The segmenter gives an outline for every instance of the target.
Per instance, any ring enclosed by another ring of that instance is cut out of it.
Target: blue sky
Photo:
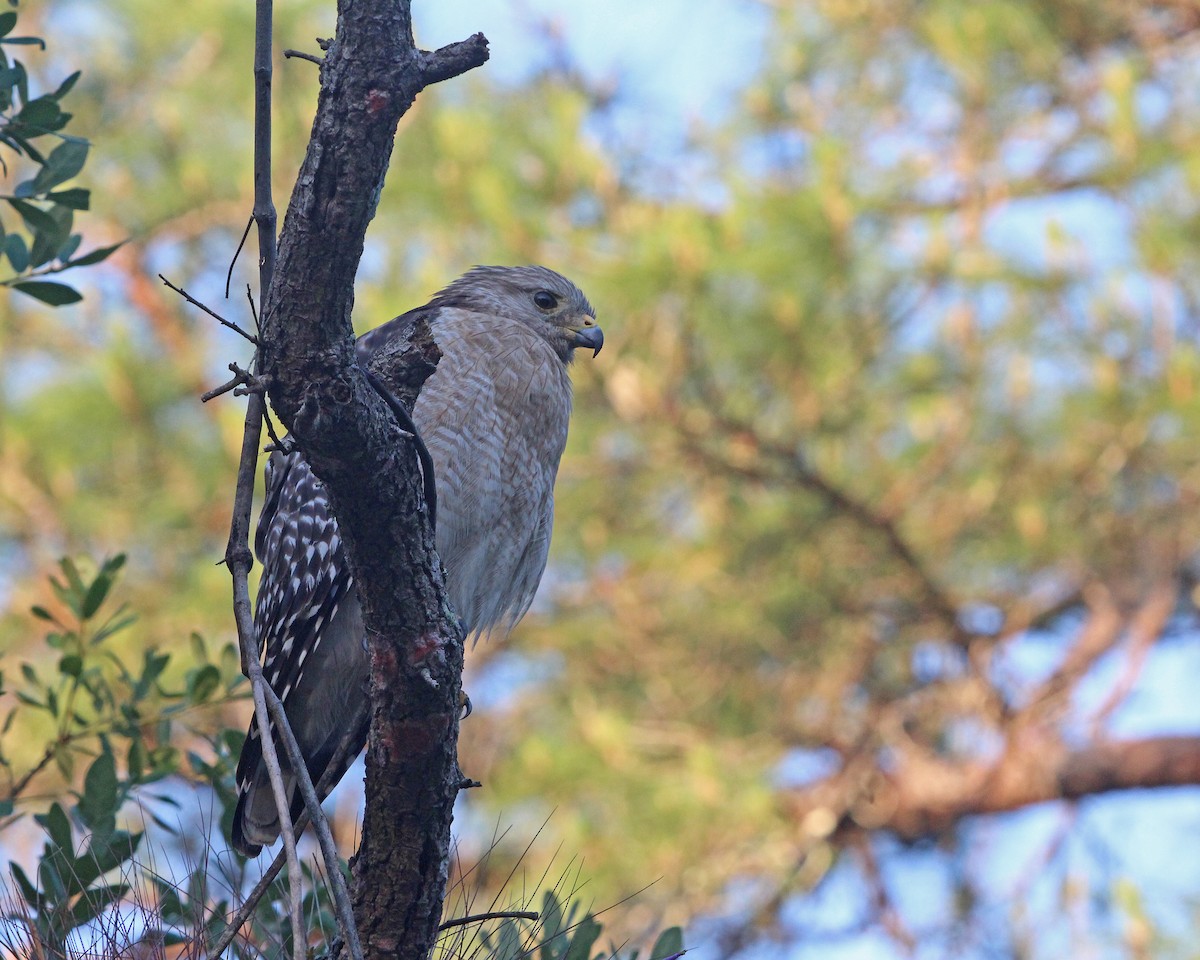
[[[480,30],[490,39],[491,60],[484,68],[491,81],[516,82],[547,62],[529,38],[551,24],[574,65],[593,83],[617,86],[617,120],[642,140],[647,136],[666,147],[692,120],[716,121],[728,115],[736,93],[757,71],[768,23],[766,6],[746,0],[660,0],[652,3],[641,0],[566,3],[547,0],[453,0],[423,3],[417,0],[412,14],[419,44],[436,48]]]

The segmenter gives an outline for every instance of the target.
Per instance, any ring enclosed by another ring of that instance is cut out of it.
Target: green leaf
[[[123,898],[130,888],[128,884],[118,883],[88,890],[74,905],[71,910],[68,931],[73,930],[99,917],[114,903]]]
[[[127,241],[122,241],[118,243],[110,246],[95,249],[84,255],[69,262],[69,266],[84,266],[89,265],[103,261],[122,246]]]
[[[119,802],[118,789],[114,756],[106,747],[91,764],[85,776],[83,793],[79,803],[79,815],[87,826],[94,828],[116,815]]]
[[[33,186],[36,193],[42,193],[59,184],[76,176],[82,169],[85,164],[90,146],[87,141],[76,139],[68,139],[55,148],[47,157],[44,166],[35,178]]]
[[[133,860],[143,834],[130,834],[124,831],[113,831],[103,836],[93,835],[86,850],[76,860],[76,871],[85,884],[89,885],[103,875]]]
[[[57,129],[61,127],[63,113],[58,104],[52,97],[43,96],[26,103],[14,119],[14,122],[30,128],[30,136],[39,136]]]
[[[5,238],[3,252],[16,272],[21,273],[29,267],[29,252],[24,238],[17,234],[10,234]]]
[[[161,674],[169,662],[170,654],[157,654],[153,651],[144,652],[143,670],[142,675],[136,683],[132,692],[132,698],[135,702],[144,699],[150,691],[153,684]]]
[[[130,779],[136,783],[141,780],[145,767],[145,750],[140,737],[131,740],[127,756],[127,768]]]
[[[13,60],[13,68],[18,74],[14,84],[22,104],[26,104],[30,102],[28,83],[28,74],[24,66],[20,61]],[[26,151],[39,163],[43,162],[41,155],[26,144]]]
[[[553,891],[548,890],[544,892],[542,909],[540,913],[542,931],[545,938],[539,948],[539,960],[558,960],[568,949],[568,936],[562,932],[563,920],[562,909]]]
[[[38,814],[33,817],[45,830],[56,847],[68,853],[73,853],[73,840],[70,822],[65,810],[60,803],[54,802],[45,814]]]
[[[6,12],[0,15],[0,37],[7,36],[15,26],[17,19],[17,12]]]
[[[114,634],[124,629],[136,621],[136,616],[132,614],[123,614],[124,606],[114,614],[110,620],[93,635],[90,641],[92,645],[98,644]]]
[[[47,609],[38,605],[36,605],[31,608],[31,614],[40,619],[51,622],[57,622],[53,616]]]
[[[69,780],[73,776],[74,770],[74,764],[75,760],[74,755],[68,745],[64,743],[57,743],[54,749],[54,759],[57,767],[62,775]]]
[[[126,562],[128,556],[124,553],[120,553],[106,559],[102,565],[102,571],[111,577],[121,570]]]
[[[81,657],[73,653],[62,658],[59,663],[59,671],[65,675],[78,679],[82,671],[83,662]]]
[[[82,295],[68,285],[60,283],[45,281],[27,281],[11,285],[12,288],[51,306],[60,306],[75,303],[83,300]]]
[[[524,954],[523,947],[519,926],[511,919],[505,919],[501,924],[498,931],[498,943],[494,951],[491,955],[491,960],[516,960]]]
[[[65,266],[71,256],[78,248],[82,240],[82,234],[75,233],[70,235],[67,240],[57,252],[54,258]]]
[[[51,95],[54,99],[59,100],[67,94],[75,85],[81,76],[81,71],[76,71],[70,75],[63,81],[55,92]]]
[[[684,952],[682,930],[678,927],[672,927],[663,931],[656,940],[649,956],[648,960],[671,960]]]
[[[69,238],[73,224],[74,210],[54,204],[46,212],[54,225],[49,229],[40,230],[36,233],[31,249],[31,264],[36,267],[47,263],[53,259]]]
[[[592,947],[601,934],[602,927],[589,913],[580,921],[573,934],[570,946],[564,955],[563,960],[589,960]]]
[[[94,616],[104,602],[113,583],[113,575],[102,569],[97,575],[88,588],[82,603],[81,610],[82,618],[86,620]]]
[[[71,188],[66,190],[48,193],[47,199],[66,207],[76,210],[87,211],[90,206],[90,190],[83,188]]]
[[[221,678],[220,673],[216,666],[209,664],[197,670],[190,672],[188,678],[188,698],[192,704],[199,704],[208,700],[221,685]]]
[[[14,67],[10,67],[5,64],[0,70],[0,87],[4,88],[7,95],[6,99],[11,105],[11,91],[17,84],[21,78],[21,71]]]
[[[43,899],[37,889],[31,882],[21,867],[15,863],[9,863],[10,871],[20,890],[22,896],[30,907],[39,913],[42,911]]]
[[[52,231],[58,229],[58,223],[50,213],[24,200],[16,198],[6,198],[7,202],[19,213],[29,230],[34,233]]]

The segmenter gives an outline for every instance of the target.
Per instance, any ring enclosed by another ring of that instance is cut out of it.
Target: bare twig
[[[252,226],[255,222],[255,218],[252,214],[247,223],[238,245],[232,258],[228,269],[225,290],[225,299],[229,298],[230,289],[234,267],[247,239]]]
[[[289,59],[296,58],[309,61],[320,66],[323,62],[323,58],[312,54],[297,50],[288,48],[283,51],[284,56]]]
[[[531,911],[499,911],[465,916],[444,921],[439,926],[439,932],[455,927],[484,922],[495,919],[522,919],[537,922],[540,918],[539,913]]]
[[[207,402],[231,391],[237,396],[246,396],[254,393],[263,394],[263,388],[255,376],[237,364],[232,362],[227,367],[234,375],[230,380],[218,387],[204,393],[201,397],[202,402]]]
[[[252,317],[254,321],[256,329],[258,329],[259,325],[258,315],[252,289],[249,283],[246,284],[246,293],[248,302]]]
[[[264,419],[268,434],[271,439],[271,443],[264,447],[265,452],[271,452],[275,450],[279,450],[285,452],[290,452],[290,447],[284,440],[280,438],[276,430],[273,420],[270,415],[269,410],[264,409]]]
[[[164,284],[189,302],[203,311],[256,346],[258,345],[258,339],[234,323],[225,319],[206,305],[195,299],[183,289],[173,284],[160,273],[159,276]]]
[[[302,752],[288,723],[283,706],[273,690],[265,690],[268,707],[278,729],[283,736],[284,743],[300,792],[304,799],[306,811],[317,835],[327,872],[341,877],[339,858],[327,820],[322,811],[320,800],[307,769]],[[337,882],[330,877],[339,926],[354,958],[361,958],[362,952],[353,916],[348,892],[344,883]],[[299,874],[296,874],[291,886],[299,892]],[[280,806],[281,825],[285,822],[283,818],[284,807]],[[357,728],[359,724],[352,724],[351,729]]]
[[[262,745],[262,757],[267,770],[276,805],[289,875],[289,914],[291,919],[293,938],[293,955],[296,960],[305,960],[307,938],[304,931],[299,863],[296,848],[296,834],[290,815],[290,797],[284,783],[272,736],[267,704],[269,687],[262,674],[261,668],[256,658],[252,663],[251,682],[255,705],[255,713]],[[291,733],[284,716],[282,727],[285,737]],[[299,769],[304,770],[302,760]]]

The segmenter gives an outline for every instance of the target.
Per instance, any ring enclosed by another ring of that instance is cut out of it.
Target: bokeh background
[[[1196,628],[1200,407],[1200,6],[1190,0],[886,0],[415,2],[418,41],[431,48],[483,29],[493,46],[485,69],[426,93],[402,122],[391,171],[358,278],[356,324],[363,331],[417,304],[474,263],[545,263],[575,278],[596,305],[608,345],[574,368],[576,414],[560,477],[553,560],[532,613],[509,637],[474,649],[466,682],[477,711],[463,726],[463,769],[479,780],[456,819],[464,864],[495,848],[472,882],[497,886],[531,840],[530,875],[576,865],[597,908],[637,894],[607,914],[618,943],[679,922],[697,958],[1194,957],[1200,920],[1200,636]],[[109,262],[72,277],[86,301],[54,311],[18,297],[0,301],[0,638],[6,666],[46,655],[29,607],[54,600],[45,584],[59,557],[130,556],[117,591],[139,618],[121,643],[170,650],[181,673],[201,636],[215,650],[233,637],[223,551],[243,415],[238,400],[198,401],[246,346],[163,288],[158,272],[245,324],[255,250],[241,254],[226,302],[225,276],[250,210],[252,4],[221,0],[168,6],[148,0],[47,0],[22,6],[22,28],[51,42],[24,59],[46,88],[79,67],[74,128],[95,144],[84,176],[94,207],[79,223],[94,244],[130,240]],[[303,151],[318,84],[313,64],[277,59],[276,188],[281,211]],[[278,6],[277,44],[312,52],[333,27],[332,3],[294,0]],[[344,853],[351,850],[359,795],[353,782],[331,800]],[[189,717],[198,734],[245,724],[244,700]],[[201,777],[183,766],[174,793],[212,814]],[[9,850],[41,842],[28,819],[5,832]],[[43,772],[38,797],[66,789],[62,769]],[[16,766],[37,759],[11,740],[3,749]]]

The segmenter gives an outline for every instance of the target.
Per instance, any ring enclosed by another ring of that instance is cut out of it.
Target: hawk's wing
[[[266,497],[255,537],[255,551],[263,566],[255,612],[255,631],[260,650],[265,646],[264,678],[287,708],[289,694],[299,685],[304,667],[321,642],[323,627],[330,622],[353,587],[336,521],[331,512],[326,491],[299,452],[286,453],[273,452],[265,469]],[[256,716],[251,722],[237,769],[237,789],[243,797],[252,787],[263,755]],[[240,838],[241,816],[234,818],[235,844]],[[286,757],[280,749],[281,762],[287,767]]]
[[[346,562],[341,538],[324,486],[298,451],[286,455],[275,452],[266,467],[267,497],[255,537],[255,551],[263,565],[255,616],[255,629],[260,648],[265,645],[264,677],[286,705],[288,694],[299,683],[305,660],[315,652],[323,626],[331,620],[353,583]]]
[[[295,703],[289,707],[289,696],[300,687],[306,665],[320,661],[328,666],[336,651],[319,651],[323,638],[334,644],[344,642],[341,631],[329,629],[342,607],[353,607],[347,623],[357,623],[357,603],[340,533],[324,486],[299,451],[285,454],[276,450],[265,466],[265,500],[256,530],[255,552],[263,567],[253,621],[260,656],[265,647],[264,677],[284,705],[314,781],[319,779],[337,744],[315,732],[341,714],[331,708],[324,718],[297,716]],[[236,777],[240,801],[234,821],[234,844],[243,851],[254,849],[245,836],[243,810],[252,791],[261,780],[262,747],[256,717],[252,719],[238,765]],[[373,352],[409,338],[420,307],[361,337],[357,349],[359,362],[365,365]],[[276,744],[285,772],[289,766],[280,746]],[[300,710],[320,709],[318,704],[304,703]],[[361,743],[352,746],[351,759],[361,747]],[[293,798],[293,813],[298,812],[299,799]],[[349,642],[362,643],[361,635]]]

